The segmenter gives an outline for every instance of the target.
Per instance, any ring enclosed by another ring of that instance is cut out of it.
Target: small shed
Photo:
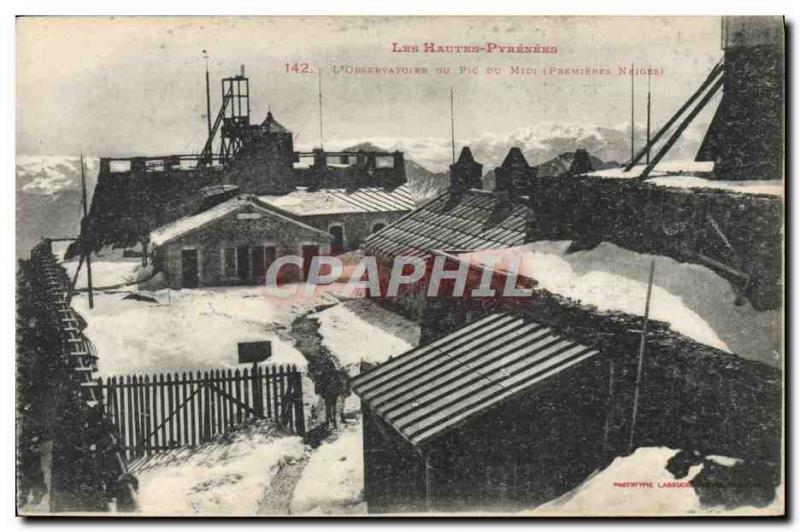
[[[263,284],[270,265],[280,256],[295,255],[303,258],[304,269],[288,266],[281,268],[281,280],[303,280],[312,257],[330,253],[331,234],[304,223],[291,214],[248,195],[240,195],[195,215],[184,217],[150,232],[154,270],[165,272],[168,286],[176,289],[203,286],[254,285]]]
[[[608,368],[598,350],[571,340],[565,335],[515,312],[496,312],[454,331],[426,345],[422,345],[352,379],[351,388],[361,399],[363,418],[365,496],[369,513],[445,511],[510,511],[529,508],[572,489],[597,467],[602,451],[609,397]]]

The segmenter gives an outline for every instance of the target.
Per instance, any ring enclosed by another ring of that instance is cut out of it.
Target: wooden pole
[[[651,262],[649,276],[643,325],[639,351],[636,381],[635,387],[629,443],[629,452],[633,451],[633,446],[637,414],[641,380],[643,371],[643,365],[650,307],[655,266],[655,258]]]
[[[76,271],[70,284],[66,299],[68,305],[70,304],[76,285],[78,277],[80,271],[85,258],[84,254],[81,253]]]
[[[678,126],[671,136],[659,150],[655,156],[638,177],[643,180],[648,177],[650,173],[671,148],[688,126],[694,119],[705,107],[721,88],[723,84],[723,78],[719,78],[705,95]]]
[[[451,143],[452,157],[452,161],[454,164],[456,160],[455,153],[455,147],[454,124],[454,98],[453,89],[451,86],[450,91],[450,103],[451,125]]]
[[[318,71],[318,92],[319,114],[319,125],[320,145],[320,149],[324,150],[323,118],[323,99],[322,95],[321,72],[321,68]]]
[[[604,425],[603,448],[604,451],[608,451],[609,447],[609,436],[611,428],[612,414],[614,406],[614,363],[613,359],[609,359],[608,368],[608,395],[606,411],[606,419]]]
[[[204,57],[205,61],[205,71],[206,93],[207,115],[207,120],[208,136],[210,140],[212,133],[211,115],[210,117],[211,110],[210,103],[210,83],[208,63],[209,56],[206,50],[203,50]]]
[[[82,241],[81,244],[85,256],[87,272],[88,294],[89,309],[93,309],[93,292],[92,279],[91,260],[90,256],[91,252],[87,242]],[[85,222],[88,218],[87,193],[85,177],[83,157],[81,152],[80,158],[81,172],[82,198],[83,212],[83,219]]]
[[[432,477],[430,459],[427,455],[420,453],[422,457],[424,470],[425,494],[425,506],[427,511],[429,512],[433,511],[432,496]]]
[[[696,91],[689,98],[656,133],[651,140],[651,145],[659,141],[664,134],[669,131],[672,126],[697,99],[714,81],[723,71],[722,61],[719,61],[712,69],[708,76]],[[630,171],[641,159],[647,153],[647,147],[643,147],[637,154],[625,167],[624,171]]]
[[[630,138],[631,160],[633,160],[635,156],[634,133],[634,77],[633,70],[635,64],[631,63],[630,78],[631,87],[630,94],[630,111],[631,131]]]
[[[650,142],[651,120],[651,72],[648,66],[648,88],[647,97],[646,120],[646,164],[649,164],[650,160],[650,151],[651,147]]]

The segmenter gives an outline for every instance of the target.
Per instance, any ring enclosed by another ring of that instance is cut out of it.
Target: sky
[[[210,55],[212,117],[220,105],[219,78],[236,74],[243,64],[250,79],[252,120],[261,122],[269,107],[277,119],[295,133],[297,146],[319,145],[318,87],[321,82],[324,101],[323,134],[327,144],[339,139],[404,138],[450,138],[450,88],[454,92],[455,136],[462,140],[503,133],[544,121],[614,125],[630,121],[630,76],[617,74],[619,66],[631,65],[659,69],[652,79],[654,123],[663,122],[686,100],[720,58],[720,17],[653,17],[649,18],[575,17],[415,17],[401,18],[267,17],[215,18],[193,17],[125,18],[23,17],[17,21],[16,137],[18,154],[42,155],[87,153],[99,156],[161,155],[199,152],[206,137],[204,48]],[[425,42],[444,45],[555,46],[557,53],[423,53]],[[343,74],[342,67],[426,68],[427,74]],[[647,76],[635,77],[636,122],[642,122]],[[543,73],[556,69],[608,69],[612,75],[564,75]],[[393,53],[393,43],[419,47],[419,53]],[[308,64],[309,73],[293,72],[293,64]],[[537,74],[513,74],[514,66]],[[461,66],[471,68],[474,73],[460,73]],[[449,73],[437,73],[436,68],[450,68]],[[486,69],[499,69],[499,74],[487,74]]]

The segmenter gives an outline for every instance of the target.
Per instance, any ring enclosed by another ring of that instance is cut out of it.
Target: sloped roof
[[[476,162],[470,149],[468,146],[462,148],[456,164],[471,164]]]
[[[393,257],[397,255],[418,256],[428,256],[431,250],[450,251],[465,251],[516,246],[525,243],[530,210],[526,204],[502,198],[494,193],[470,189],[457,199],[448,191],[380,231],[368,237],[363,246],[368,253],[385,257]]]
[[[493,313],[429,344],[415,348],[351,380],[352,389],[368,407],[414,445],[419,446],[443,435],[498,404],[509,400],[556,375],[599,354],[598,350],[569,340],[550,328],[513,313]]]
[[[270,133],[290,133],[288,129],[274,119],[271,111],[268,111],[267,115],[264,121],[262,122],[261,127]]]
[[[263,204],[250,195],[239,195],[200,213],[190,216],[186,216],[151,231],[150,236],[150,243],[155,246],[159,246],[225,217],[247,206],[251,206],[273,216],[278,216],[286,221],[300,226],[307,230],[315,232],[330,238],[329,234],[302,222],[293,217],[290,212],[285,213],[275,207]]]
[[[297,216],[310,216],[328,214],[377,212],[401,212],[415,209],[415,202],[408,185],[402,185],[392,190],[374,187],[360,188],[354,191],[348,191],[344,189],[320,189],[312,191],[300,190],[284,195],[276,196],[261,196],[259,200],[285,210]]]

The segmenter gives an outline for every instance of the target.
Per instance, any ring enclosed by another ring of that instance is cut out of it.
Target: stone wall
[[[776,463],[781,461],[782,407],[783,397],[781,371],[695,342],[673,331],[664,323],[650,321],[634,446],[660,446]],[[515,300],[511,305],[500,299],[455,300],[448,298],[428,299],[422,323],[421,346],[491,312],[512,310],[553,328],[566,337],[601,350],[614,365],[613,406],[610,415],[611,423],[610,448],[620,455],[627,452],[637,360],[641,336],[642,318],[619,313],[601,313],[590,307],[585,307],[539,289],[528,301]]]
[[[530,195],[530,203],[533,213],[528,240],[573,240],[573,249],[591,248],[604,241],[638,252],[668,256],[678,261],[702,264],[728,280],[759,310],[778,308],[782,303],[783,279],[783,201],[776,197],[700,189],[687,190],[663,187],[626,179],[606,179],[587,177],[539,178],[534,181]],[[716,266],[703,260],[701,254],[726,265],[728,269]],[[735,251],[731,251],[714,228],[715,223]],[[730,270],[742,272],[750,277],[750,283]]]
[[[305,223],[326,232],[334,225],[340,225],[344,227],[345,251],[359,248],[366,237],[374,232],[373,229],[378,222],[386,226],[408,213],[400,210],[399,212],[373,212],[338,214],[319,215],[303,217]]]
[[[200,286],[218,286],[247,284],[237,277],[226,277],[223,273],[221,253],[223,248],[235,248],[241,246],[276,246],[276,257],[293,254],[302,256],[301,250],[302,245],[313,244],[321,246],[320,252],[324,254],[330,252],[329,239],[316,232],[280,218],[265,215],[258,219],[238,219],[234,214],[168,243],[155,251],[155,267],[167,274],[168,286],[175,289],[182,288],[182,249],[197,248],[199,256],[199,272]]]

